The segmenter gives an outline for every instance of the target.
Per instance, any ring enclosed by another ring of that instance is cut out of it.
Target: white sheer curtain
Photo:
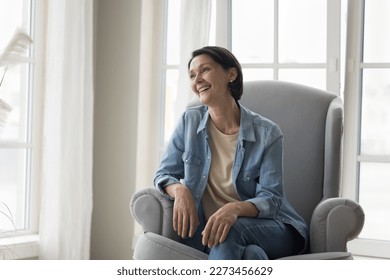
[[[64,1],[46,0],[47,8],[46,52],[45,71],[44,102],[42,199],[40,221],[40,259],[89,259],[89,254],[92,205],[92,140],[93,118],[93,71],[92,64],[93,0],[70,0]]]
[[[187,64],[193,50],[209,45],[210,24],[212,4],[210,0],[199,0],[195,1],[189,0],[181,0],[180,28],[180,64],[179,73],[178,92],[175,109],[177,107],[175,114],[177,119],[184,110],[188,103],[194,95],[191,90],[188,75],[188,69]]]
[[[161,103],[163,102],[161,96],[161,87],[162,81],[161,70],[155,65],[161,65],[162,60],[163,38],[163,30],[162,30],[164,14],[163,0],[142,0],[141,24],[140,57],[138,100],[137,135],[137,155],[136,174],[134,192],[146,187],[152,187],[154,174],[159,162],[159,140],[158,133],[160,129]],[[136,238],[143,232],[138,223],[134,223],[134,237]]]

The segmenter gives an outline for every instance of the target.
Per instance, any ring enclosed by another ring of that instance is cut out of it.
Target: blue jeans
[[[194,237],[184,240],[183,243],[194,248],[201,250],[209,254],[209,259],[219,260],[226,259],[236,260],[243,259],[274,259],[297,254],[304,248],[304,240],[297,232],[294,227],[285,224],[276,220],[270,219],[265,219],[240,217],[231,228],[225,241],[217,246],[210,248],[205,248],[201,243],[201,234],[203,226],[199,227]]]

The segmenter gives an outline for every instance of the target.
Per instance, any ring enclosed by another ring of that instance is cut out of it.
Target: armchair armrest
[[[144,232],[152,232],[169,238],[174,240],[178,240],[178,235],[174,232],[172,222],[172,212],[173,202],[162,195],[157,189],[151,188],[146,188],[135,193],[132,197],[130,203],[130,211],[137,222],[141,225]]]
[[[312,216],[310,228],[310,244],[312,253],[329,252],[346,252],[347,248],[346,246],[347,242],[356,238],[363,228],[364,222],[364,214],[363,210],[359,204],[352,200],[344,198],[331,198],[323,201],[315,208]]]

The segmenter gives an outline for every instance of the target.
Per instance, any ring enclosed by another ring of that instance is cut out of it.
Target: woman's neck
[[[223,104],[211,107],[208,108],[210,115],[211,119],[218,130],[225,134],[230,135],[237,133],[239,131],[240,123],[240,110],[237,104],[232,97],[232,102],[228,102],[228,104]]]

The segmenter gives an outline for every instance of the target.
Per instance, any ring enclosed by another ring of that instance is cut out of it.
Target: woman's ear
[[[230,81],[231,82],[235,81],[238,75],[237,69],[235,67],[233,67],[231,68],[230,69],[229,75]]]

